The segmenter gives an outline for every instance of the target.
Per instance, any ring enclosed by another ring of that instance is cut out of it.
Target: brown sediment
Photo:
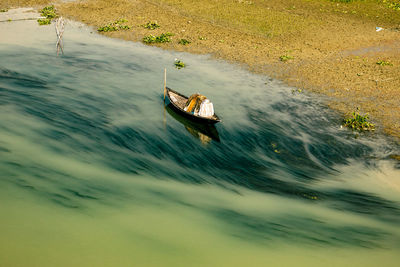
[[[355,1],[346,4],[327,0],[289,0],[284,2],[276,0],[263,1],[227,0],[204,0],[200,1],[182,0],[86,0],[88,1],[57,2],[56,7],[63,16],[80,21],[97,28],[122,18],[127,19],[132,29],[103,33],[107,36],[140,42],[145,35],[157,35],[167,32],[173,33],[172,42],[155,45],[163,48],[202,54],[208,53],[231,62],[239,63],[254,72],[261,73],[284,80],[291,85],[327,96],[331,107],[344,113],[349,113],[358,108],[365,113],[369,113],[372,120],[388,134],[400,138],[400,11],[388,8],[386,2],[373,0]],[[49,4],[44,0],[8,0],[9,5],[14,2],[22,5]],[[156,21],[161,27],[153,31],[140,26],[150,21]],[[182,38],[192,41],[187,45],[182,45],[177,42]],[[392,63],[385,66],[376,64],[382,60]],[[289,56],[293,58],[286,61],[281,61],[280,56]],[[377,32],[375,26],[383,26],[384,30]]]

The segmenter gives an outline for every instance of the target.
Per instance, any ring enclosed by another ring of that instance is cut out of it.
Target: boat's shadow
[[[194,122],[187,119],[175,112],[175,110],[171,107],[171,103],[164,107],[170,115],[176,120],[182,124],[183,124],[186,130],[193,136],[197,138],[204,144],[208,143],[212,140],[217,141],[215,142],[220,142],[220,140],[218,132],[215,126],[210,124],[203,124]]]

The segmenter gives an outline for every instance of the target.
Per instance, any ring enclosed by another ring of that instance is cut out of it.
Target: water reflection
[[[193,136],[198,139],[199,139],[202,144],[207,144],[211,142],[213,140],[217,142],[221,142],[220,141],[219,133],[214,125],[209,125],[197,123],[191,121],[181,116],[175,112],[171,106],[171,104],[170,104],[165,107],[167,111],[175,120],[184,125],[185,129]]]

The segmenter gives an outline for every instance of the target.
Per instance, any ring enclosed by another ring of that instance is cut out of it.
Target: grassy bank
[[[116,0],[111,2],[104,0],[89,0],[55,4],[61,14],[99,28],[122,18],[127,20],[130,29],[105,32],[108,36],[135,41],[154,40],[166,33],[173,33],[168,42],[150,44],[169,49],[199,53],[210,53],[220,58],[241,64],[252,71],[262,73],[284,80],[291,85],[329,96],[330,106],[344,113],[349,113],[359,107],[362,112],[368,112],[373,120],[389,134],[400,137],[400,10],[396,9],[398,0],[312,0],[265,1],[227,0],[204,0],[200,1],[186,0]],[[13,2],[20,5],[47,4],[46,1],[26,1],[8,0],[8,5]],[[147,22],[156,22],[160,26],[153,29],[143,27]],[[381,27],[385,29],[377,32],[376,27]],[[380,62],[387,62],[390,64],[377,64]]]

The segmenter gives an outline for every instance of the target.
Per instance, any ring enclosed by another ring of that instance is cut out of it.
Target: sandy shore
[[[143,37],[150,34],[157,35],[167,32],[173,33],[171,42],[156,45],[163,48],[196,53],[208,53],[227,61],[240,64],[251,71],[263,74],[286,81],[290,85],[326,96],[329,105],[344,114],[353,112],[358,108],[364,113],[369,113],[372,121],[383,131],[400,139],[400,10],[389,9],[386,2],[368,1],[356,1],[348,4],[324,0],[309,1],[293,0],[283,3],[279,1],[207,0],[197,3],[186,0],[116,0],[111,2],[104,0],[88,0],[59,2],[54,3],[60,15],[80,21],[97,28],[122,18],[126,19],[132,29],[103,33],[107,36],[135,41],[142,41]],[[41,0],[9,0],[0,4],[0,8],[8,8],[14,6],[47,6],[51,1]],[[161,27],[154,30],[149,30],[141,26],[150,21],[156,21]],[[187,46],[177,43],[182,38],[191,41]],[[376,27],[383,27],[382,31],[376,31]],[[284,55],[289,59],[283,62]],[[376,64],[382,61],[389,64]]]

